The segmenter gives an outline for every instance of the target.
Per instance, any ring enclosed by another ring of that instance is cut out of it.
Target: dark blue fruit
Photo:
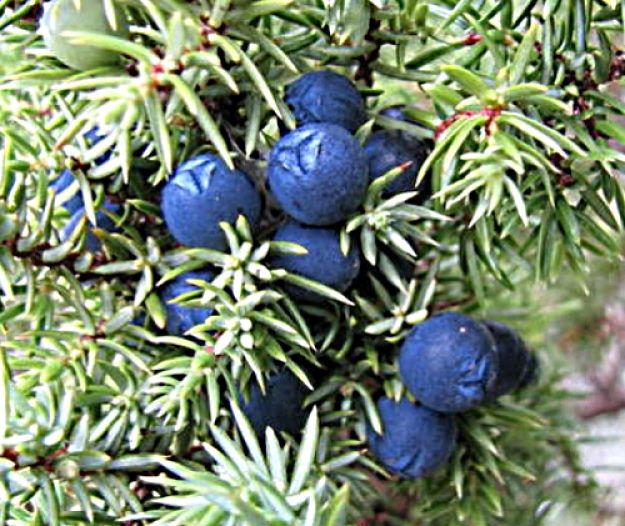
[[[379,435],[369,426],[367,436],[371,452],[386,469],[403,477],[415,479],[428,475],[447,462],[456,445],[457,427],[452,415],[437,412],[422,406],[417,406],[404,397],[398,402],[385,397],[379,400],[377,404],[383,427],[383,435]]]
[[[120,204],[114,203],[107,199],[102,207],[96,214],[96,222],[98,228],[111,232],[116,230],[115,222],[105,211],[111,212],[116,215],[121,214],[122,208]],[[80,208],[73,214],[63,230],[61,234],[61,242],[69,238],[81,219],[85,216],[85,212],[84,208]],[[85,243],[86,249],[90,252],[95,252],[101,249],[101,243],[99,239],[91,230],[91,226],[88,227]]]
[[[196,286],[191,284],[186,281],[191,279],[198,280],[202,280],[210,283],[214,279],[214,274],[208,270],[200,270],[196,271],[189,271],[178,276],[172,281],[167,284],[160,293],[160,297],[166,308],[166,328],[168,333],[172,335],[181,336],[196,325],[204,323],[209,316],[213,313],[213,309],[209,307],[187,307],[177,303],[170,303],[170,301],[183,294],[197,290]]]
[[[250,387],[250,396],[248,402],[241,400],[243,411],[250,421],[258,436],[264,437],[266,427],[271,427],[277,432],[282,431],[294,435],[300,432],[308,417],[309,411],[302,407],[304,400],[310,392],[306,386],[294,375],[287,369],[271,375],[266,382],[266,393],[263,395],[258,384],[254,382]]]
[[[368,183],[368,168],[365,155],[357,140],[342,128],[331,124],[309,124],[290,133],[281,139],[271,152],[268,168],[268,180],[270,188],[283,210],[291,217],[304,224],[318,226],[326,226],[339,222],[358,209],[364,198]]]
[[[177,169],[162,191],[162,208],[166,224],[173,237],[180,243],[192,247],[203,247],[222,251],[226,245],[225,237],[219,225],[223,221],[233,224],[239,215],[244,215],[253,228],[258,221],[261,213],[261,198],[251,179],[242,171],[229,169],[220,157],[210,154],[203,154],[194,157],[181,164]]]
[[[409,124],[413,125],[420,126],[419,122],[409,116],[405,111],[411,107],[404,105],[393,105],[395,106],[390,106],[383,109],[379,112],[381,116],[392,119]]]
[[[423,182],[415,189],[416,177],[421,166],[427,157],[428,149],[425,143],[403,131],[397,130],[384,130],[373,133],[365,145],[364,149],[369,165],[369,176],[371,181],[382,176],[390,170],[406,163],[412,163],[386,187],[383,195],[389,196],[404,192],[412,191],[425,192],[428,186],[427,182]]]
[[[540,360],[539,360],[537,355],[533,353],[530,353],[529,360],[525,371],[518,386],[519,389],[522,389],[530,385],[535,383],[539,380],[541,368]]]
[[[60,199],[59,195],[67,189],[76,181],[70,169],[64,169],[61,173],[50,185],[50,187],[56,194],[57,204]],[[68,198],[64,195],[65,200],[60,205],[68,211],[71,216],[77,211],[82,208],[84,204],[81,192],[77,184],[76,184]]]
[[[299,244],[308,250],[307,255],[286,255],[278,256],[272,259],[272,267],[281,268],[293,273],[319,282],[341,292],[345,292],[359,272],[360,266],[360,250],[356,244],[352,243],[347,256],[342,254],[340,247],[339,231],[334,229],[308,227],[294,222],[290,222],[281,226],[276,232],[273,239],[277,241],[285,241]],[[287,289],[294,298],[316,302],[324,300],[321,296],[300,287],[291,286]]]
[[[328,123],[340,126],[351,132],[353,132],[363,124],[367,119],[363,98],[352,82],[346,77],[329,70],[321,70],[307,73],[303,75],[289,86],[286,92],[285,100],[292,109],[299,126],[311,123]]]
[[[70,187],[76,180],[70,169],[64,169],[58,177],[51,183],[50,188],[54,191],[57,196],[57,202],[59,202],[59,195]],[[68,211],[71,215],[84,206],[81,191],[76,183],[69,196],[63,195],[64,200],[60,205]],[[104,135],[100,133],[98,127],[93,127],[83,135],[87,141],[89,146],[93,146],[103,139]],[[110,150],[97,157],[94,161],[95,166],[100,165],[106,162],[110,159],[112,153]]]
[[[107,136],[99,131],[99,127],[93,127],[83,135],[87,140],[90,147],[94,146]],[[95,166],[103,164],[109,160],[112,154],[112,150],[108,150],[94,160]]]
[[[413,122],[408,118],[404,112],[404,106],[400,105],[396,105],[394,106],[390,106],[380,111],[380,115],[389,118],[403,122],[409,122],[409,123]]]
[[[495,341],[497,360],[497,365],[495,373],[495,379],[493,383],[489,388],[489,398],[495,398],[506,394],[518,388],[530,364],[531,356],[524,342],[516,332],[504,324],[489,320],[482,323],[489,330]]]
[[[408,390],[424,405],[437,411],[446,412],[458,412],[470,409],[484,402],[494,381],[497,368],[497,357],[494,340],[489,331],[479,323],[464,315],[452,312],[445,312],[436,315],[413,328],[406,338],[401,348],[399,362],[401,377]]]

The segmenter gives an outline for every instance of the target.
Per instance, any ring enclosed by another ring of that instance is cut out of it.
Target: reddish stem
[[[49,472],[53,471],[53,463],[60,457],[67,454],[68,452],[67,448],[62,447],[45,457],[38,457],[35,463],[27,466],[21,466],[18,461],[19,455],[15,450],[11,448],[5,449],[1,455],[0,453],[0,458],[4,458],[12,462],[18,470],[22,467],[27,467],[32,468],[41,467]]]
[[[437,127],[435,131],[434,139],[438,140],[443,133],[455,122],[462,118],[471,117],[477,115],[483,115],[488,117],[485,127],[487,135],[492,134],[492,127],[496,118],[502,113],[503,108],[498,106],[496,107],[488,107],[478,111],[463,111],[455,114],[442,121]]]
[[[462,111],[464,112],[459,112],[447,118],[440,123],[436,128],[434,137],[436,141],[453,123],[462,118],[474,116],[478,112],[470,111]]]
[[[467,35],[466,35],[463,41],[464,45],[471,46],[476,44],[482,41],[483,39],[484,38],[480,35],[475,33],[471,33]]]

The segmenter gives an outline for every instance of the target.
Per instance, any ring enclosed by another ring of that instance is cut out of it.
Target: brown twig
[[[355,80],[362,80],[370,88],[373,84],[373,73],[372,64],[378,60],[381,47],[374,34],[380,27],[380,21],[370,17],[369,28],[364,40],[375,44],[374,48],[369,52],[360,57],[358,61],[358,67],[355,73]]]
[[[14,464],[16,469],[19,469],[23,467],[34,468],[40,467],[49,472],[52,472],[54,468],[54,464],[57,459],[68,453],[67,448],[61,448],[44,457],[38,457],[34,463],[24,465],[20,465],[18,452],[11,448],[7,448],[0,454],[0,458],[6,459],[10,461]]]
[[[41,243],[27,250],[20,250],[18,247],[19,236],[0,243],[0,246],[7,247],[12,255],[18,259],[28,260],[34,266],[40,267],[57,268],[63,267],[67,268],[73,272],[75,272],[71,264],[82,255],[76,251],[68,254],[63,260],[52,262],[45,261],[42,254],[52,246],[47,242]],[[79,278],[81,281],[94,279],[103,277],[103,275],[91,271],[79,272]],[[94,268],[108,261],[101,254],[96,254]]]
[[[625,388],[620,387],[607,394],[599,392],[594,394],[577,404],[575,412],[578,417],[585,420],[591,419],[601,415],[614,413],[625,409]]]
[[[605,414],[614,413],[625,409],[625,387],[622,383],[620,373],[625,363],[625,349],[620,343],[625,339],[625,311],[619,306],[611,312],[607,312],[599,333],[611,334],[613,338],[613,342],[599,367],[588,374],[588,380],[593,384],[594,391],[576,405],[575,410],[578,417],[584,419],[590,419]]]

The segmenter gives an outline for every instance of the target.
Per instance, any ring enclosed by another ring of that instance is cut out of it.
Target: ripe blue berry
[[[250,396],[248,402],[241,400],[243,413],[248,417],[258,437],[264,437],[266,427],[271,427],[277,432],[282,431],[294,435],[300,432],[306,421],[309,411],[302,407],[304,400],[310,392],[306,386],[294,375],[289,370],[283,370],[270,376],[266,382],[266,393],[263,395],[258,384],[254,382],[250,387]]]
[[[387,470],[404,477],[415,479],[428,475],[447,462],[456,445],[457,427],[452,415],[437,412],[422,406],[415,405],[406,398],[402,398],[399,402],[383,397],[378,401],[377,405],[383,426],[383,435],[379,435],[370,427],[366,433],[372,453]]]
[[[96,126],[87,131],[84,135],[88,142],[89,146],[94,146],[107,136],[101,132],[100,129]],[[94,160],[94,164],[97,166],[106,163],[110,158],[112,154],[111,150],[108,150]]]
[[[122,209],[121,205],[110,201],[107,199],[102,207],[96,214],[96,219],[97,227],[112,233],[116,227],[115,222],[104,210],[111,212],[116,215],[120,214]],[[85,212],[84,208],[80,208],[73,214],[60,235],[62,241],[68,239],[81,219],[85,216]],[[91,230],[89,225],[86,237],[85,244],[86,249],[90,252],[95,252],[101,249],[101,243],[99,239]]]
[[[525,371],[518,386],[519,389],[522,389],[533,383],[537,382],[540,376],[541,366],[540,360],[539,360],[537,355],[533,353],[530,353],[529,360]]]
[[[191,279],[198,280],[202,280],[210,283],[214,279],[214,274],[208,270],[199,270],[197,271],[189,271],[178,276],[172,281],[165,286],[161,292],[160,297],[165,306],[166,312],[166,328],[168,333],[172,335],[181,336],[194,326],[204,323],[207,318],[213,313],[213,309],[209,307],[203,308],[188,307],[175,303],[168,302],[181,295],[198,289],[196,286],[191,284],[186,281]]]
[[[458,412],[470,409],[485,401],[497,369],[497,357],[494,340],[489,331],[479,323],[462,314],[450,312],[446,312],[434,316],[413,328],[406,338],[401,348],[399,362],[401,377],[408,390],[425,406],[440,412]]]
[[[321,70],[307,73],[303,75],[289,86],[286,92],[285,101],[292,108],[299,126],[311,123],[328,123],[340,126],[351,132],[353,132],[363,124],[367,119],[363,98],[352,82],[346,77],[329,70]]]
[[[166,225],[174,238],[182,244],[192,247],[203,247],[222,251],[226,245],[225,237],[219,225],[221,221],[234,223],[240,214],[244,215],[253,228],[259,220],[261,212],[261,198],[251,179],[242,171],[229,169],[220,157],[210,154],[203,154],[194,157],[179,165],[173,176],[167,183],[162,192],[162,208]]]
[[[59,194],[67,190],[70,192],[69,197],[67,195],[63,195],[64,200],[60,205],[68,211],[71,216],[80,209],[83,208],[84,205],[82,196],[76,180],[69,169],[65,169],[61,173],[51,184],[50,187],[54,191],[57,196],[57,202],[59,202]],[[73,190],[68,190],[73,183],[74,185]]]
[[[99,67],[114,65],[119,62],[119,54],[111,50],[84,45],[78,45],[72,42],[64,33],[70,31],[84,31],[125,38],[128,34],[128,25],[123,12],[119,8],[115,9],[115,24],[114,28],[107,17],[103,0],[81,0],[77,2],[73,0],[53,0],[46,5],[44,14],[41,19],[40,28],[45,44],[54,56],[69,67],[79,70],[87,70]]]
[[[400,105],[396,105],[394,106],[390,106],[379,112],[385,117],[403,122],[407,122],[412,123],[413,121],[408,118],[404,112],[404,106]]]
[[[148,322],[149,324],[149,319],[146,314],[146,313],[142,311],[139,314],[135,316],[131,322],[132,325],[140,327],[145,327]]]
[[[425,180],[415,189],[415,182],[418,171],[428,154],[426,145],[416,138],[403,131],[397,130],[384,130],[373,133],[365,145],[364,149],[369,165],[369,176],[371,181],[382,176],[390,170],[408,162],[413,163],[408,167],[385,188],[383,195],[389,196],[404,192],[417,190],[419,193],[418,197],[427,190],[428,184]]]
[[[526,347],[524,342],[516,332],[506,325],[493,321],[485,321],[483,324],[494,338],[496,348],[497,360],[497,366],[495,372],[495,380],[489,388],[489,398],[495,398],[506,394],[518,388],[531,362],[531,356]]]
[[[63,195],[64,201],[59,205],[67,210],[70,214],[74,214],[76,211],[84,206],[83,198],[75,178],[70,169],[64,169],[61,173],[51,184],[50,186],[54,191],[57,196],[57,202],[60,202],[58,195],[67,190],[73,183],[73,188],[65,195]],[[96,144],[105,136],[100,133],[98,127],[94,127],[84,134],[90,147]],[[111,151],[109,150],[95,159],[93,163],[97,166],[106,162],[111,158]]]
[[[282,268],[288,271],[319,282],[341,292],[346,290],[358,274],[360,267],[360,251],[357,245],[351,244],[350,250],[346,256],[341,252],[340,245],[339,231],[333,229],[308,227],[294,222],[290,222],[281,226],[276,232],[273,239],[277,241],[285,241],[299,244],[308,250],[307,255],[281,255],[272,259],[272,266],[276,268]],[[286,288],[294,298],[316,302],[323,301],[322,297],[317,294],[296,286],[291,286]]]
[[[271,152],[268,169],[268,180],[270,188],[283,210],[291,217],[304,224],[318,226],[327,226],[341,221],[358,208],[364,199],[368,183],[368,168],[364,153],[357,140],[342,128],[331,124],[309,124],[290,133],[281,139]]]
[[[393,105],[395,106],[390,106],[383,109],[379,112],[381,116],[416,126],[420,126],[420,123],[406,113],[406,110],[410,108],[404,105]]]

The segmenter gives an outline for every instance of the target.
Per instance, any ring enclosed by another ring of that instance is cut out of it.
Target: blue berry
[[[434,316],[413,328],[406,338],[401,348],[399,362],[400,374],[404,383],[408,389],[423,405],[440,412],[458,412],[470,409],[485,401],[497,370],[497,357],[494,340],[489,331],[479,323],[462,314],[450,312],[445,312]]]
[[[390,106],[383,109],[379,112],[382,116],[402,122],[413,125],[420,126],[420,123],[409,116],[406,113],[407,106],[403,105],[393,105],[395,106]]]
[[[166,224],[173,237],[180,243],[192,247],[201,247],[222,250],[226,247],[225,237],[219,225],[221,221],[234,223],[240,214],[244,215],[253,228],[260,219],[261,211],[261,198],[252,180],[242,171],[229,169],[220,157],[210,154],[203,154],[194,157],[179,165],[173,176],[167,183],[162,192],[162,208]]]
[[[307,419],[309,411],[302,407],[304,400],[310,392],[306,386],[294,375],[289,370],[283,370],[270,376],[266,382],[266,393],[263,395],[256,381],[250,387],[250,397],[247,403],[241,399],[242,409],[250,421],[258,437],[264,437],[266,427],[271,427],[277,432],[282,431],[294,435],[300,432]]]
[[[165,306],[166,312],[166,328],[168,333],[172,335],[181,336],[196,325],[202,324],[213,313],[213,309],[209,307],[186,307],[177,303],[169,303],[169,301],[183,294],[197,290],[197,287],[187,282],[189,279],[201,280],[208,282],[212,281],[214,277],[213,271],[205,270],[199,270],[197,271],[189,271],[178,276],[172,281],[165,286],[161,292],[160,297]]]
[[[364,149],[369,165],[369,176],[372,181],[382,176],[390,170],[408,162],[413,163],[407,168],[385,188],[383,195],[389,196],[404,192],[417,190],[419,195],[427,190],[428,184],[425,180],[415,189],[415,182],[418,171],[428,154],[426,145],[416,138],[403,131],[397,130],[384,130],[373,133],[365,145]]]
[[[96,214],[96,219],[97,227],[112,233],[116,228],[115,221],[102,210],[107,210],[118,216],[122,209],[121,205],[110,201],[107,199],[101,209]],[[85,216],[85,212],[84,208],[80,208],[73,214],[63,230],[61,234],[61,241],[68,239],[81,219]],[[88,231],[86,236],[85,245],[86,249],[90,252],[95,252],[101,249],[101,243],[99,239],[91,230],[91,226],[88,226]]]
[[[88,142],[90,147],[94,146],[107,136],[105,134],[101,133],[98,127],[96,126],[87,131],[84,135]],[[106,163],[110,158],[113,152],[109,149],[93,161],[96,166]]]
[[[408,118],[404,112],[404,106],[400,105],[394,105],[396,106],[391,106],[384,109],[379,112],[385,117],[403,122],[407,122],[411,123],[415,122]]]
[[[533,353],[530,353],[529,360],[526,368],[517,388],[522,389],[538,381],[540,376],[541,366],[540,360],[539,360],[537,355]]]
[[[516,332],[506,325],[493,321],[486,321],[482,323],[490,332],[494,339],[496,347],[497,361],[495,380],[489,388],[489,398],[495,398],[506,394],[518,388],[531,362],[531,356],[526,347],[523,341]]]
[[[150,322],[145,312],[143,312],[143,311],[138,314],[132,319],[131,324],[135,326],[143,327],[146,325],[146,321]]]
[[[281,226],[276,232],[273,239],[277,241],[285,241],[299,244],[308,250],[307,255],[281,255],[272,259],[272,266],[276,268],[282,268],[288,271],[319,282],[341,292],[346,290],[360,271],[360,251],[358,246],[352,243],[347,256],[343,255],[340,248],[339,231],[334,229],[308,227],[294,222],[290,222]],[[294,298],[316,302],[323,301],[322,297],[305,289],[290,285],[287,290]]]
[[[364,199],[368,183],[368,169],[365,155],[357,140],[342,128],[331,124],[309,124],[290,133],[281,139],[271,152],[268,168],[268,180],[270,188],[283,210],[291,217],[302,223],[317,226],[326,226],[339,222],[358,209]]]
[[[351,132],[353,132],[363,124],[367,119],[363,98],[352,82],[346,77],[329,70],[321,70],[307,73],[303,75],[289,86],[286,92],[285,100],[292,109],[299,126],[311,123],[328,123],[340,126]]]
[[[416,479],[428,475],[447,462],[456,445],[457,427],[452,415],[440,413],[422,406],[417,406],[404,397],[398,402],[385,397],[379,400],[377,405],[383,426],[383,435],[378,435],[372,428],[368,427],[367,436],[372,453],[384,467],[393,473],[408,478]]]
[[[50,188],[54,191],[57,196],[58,201],[58,195],[70,187],[75,181],[75,179],[70,169],[64,169],[61,173],[50,185]],[[83,197],[77,184],[71,196],[60,205],[68,211],[70,215],[72,215],[84,206]]]
[[[58,177],[52,182],[50,186],[54,191],[57,196],[72,185],[76,180],[70,169],[64,169]],[[82,195],[77,184],[72,195],[60,205],[68,211],[71,215],[84,206]],[[97,126],[92,128],[84,134],[89,146],[93,146],[103,139],[105,135],[101,134]],[[108,150],[93,161],[96,166],[103,164],[110,159],[112,152]]]

